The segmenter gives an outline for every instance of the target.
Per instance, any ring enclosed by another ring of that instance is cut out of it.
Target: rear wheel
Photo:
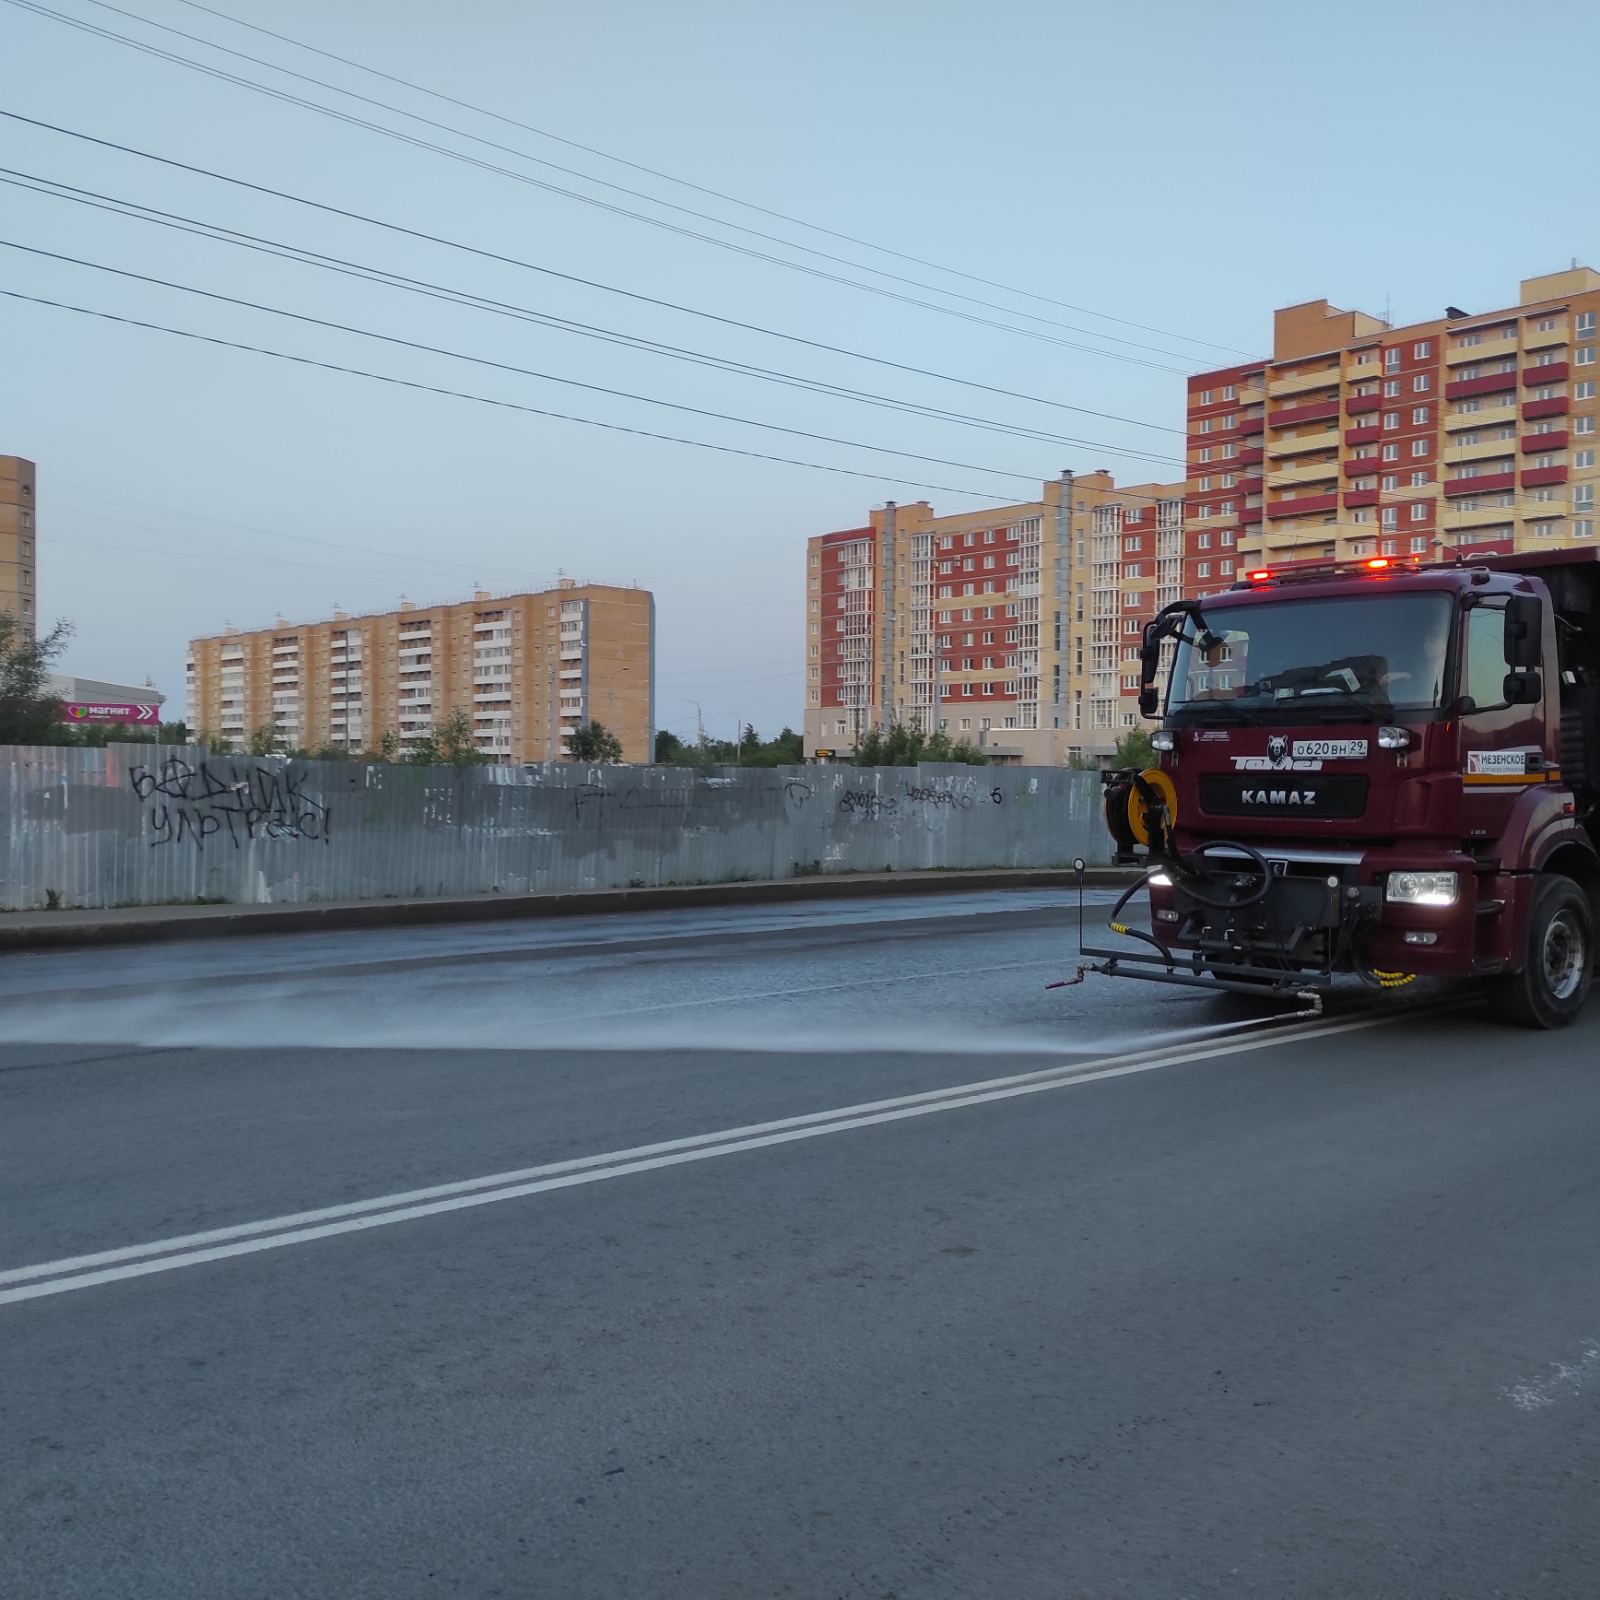
[[[1499,1020],[1532,1028],[1550,1029],[1569,1025],[1581,1009],[1589,991],[1595,951],[1593,914],[1583,890],[1571,879],[1553,873],[1538,879],[1529,911],[1521,971],[1496,980],[1489,992],[1490,1012]]]

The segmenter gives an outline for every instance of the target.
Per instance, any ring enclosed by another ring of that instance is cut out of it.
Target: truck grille
[[[1364,814],[1369,782],[1365,775],[1351,774],[1328,776],[1313,772],[1285,771],[1226,775],[1206,775],[1200,779],[1201,808],[1208,814],[1222,816],[1354,818]]]

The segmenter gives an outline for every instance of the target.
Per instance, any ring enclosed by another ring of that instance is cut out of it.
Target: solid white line
[[[1188,1063],[1372,1028],[1418,1013],[1416,1009],[1303,1028],[1282,1028],[1259,1037],[1139,1055],[1113,1066],[1083,1071],[1059,1067],[616,1151],[111,1250],[0,1272],[0,1282],[20,1285],[0,1291],[0,1306],[204,1263],[736,1153]]]

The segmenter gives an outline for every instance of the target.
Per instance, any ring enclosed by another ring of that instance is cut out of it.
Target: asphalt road
[[[0,1594],[11,1600],[414,1600],[487,1596],[662,1600],[1109,1600],[1113,1597],[1592,1597],[1600,1588],[1600,1010],[1563,1037],[1502,1032],[1468,1008],[1422,1012],[1350,998],[1321,1020],[1262,1031],[1236,1004],[1128,983],[1045,990],[1070,964],[1070,897],[1042,892],[259,940],[0,960]]]

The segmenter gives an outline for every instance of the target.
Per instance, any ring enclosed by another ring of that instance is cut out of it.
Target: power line
[[[0,166],[0,183],[202,238],[454,304],[693,364],[890,410],[1037,441],[1096,449],[1140,460],[1174,462],[1175,458],[1007,423],[850,388],[666,344],[501,301],[252,234],[6,168]]]
[[[355,335],[412,350],[613,397],[802,438],[938,465],[1037,482],[1039,474],[999,469],[831,436],[573,379],[407,339],[181,283],[1,238],[0,247],[73,265],[338,332]]]
[[[426,96],[616,164],[808,230],[969,281],[1105,321],[1216,350],[1248,356],[1250,352],[1109,314],[978,275],[815,223],[599,149],[417,83],[234,16],[195,0],[178,0],[182,4],[238,26]],[[591,182],[605,182],[583,173]]]
[[[1024,312],[845,258],[703,212],[555,163],[453,126],[261,58],[171,26],[103,0],[85,0],[88,4],[219,52],[439,130],[570,176],[680,213],[834,263],[1012,316],[1019,316],[1051,326],[1139,349],[1183,358],[1179,353]],[[16,0],[24,7],[68,22],[75,20],[37,4],[35,0]],[[107,30],[94,30],[103,36],[138,47],[140,42]],[[590,204],[593,198],[557,188],[557,192]],[[627,212],[623,213],[652,225],[660,225],[659,220]],[[203,63],[192,63],[173,55],[171,59],[206,70]],[[727,241],[709,240],[723,247]]]
[[[865,283],[640,213],[465,153],[209,65],[54,10],[30,0],[6,0],[15,7],[232,84],[512,180],[729,251],[881,297],[1048,344],[1156,370],[1183,374],[1189,370],[1066,340],[1037,329],[1024,328],[949,306],[942,306],[878,285]],[[1056,326],[1045,319],[999,307],[1000,311]],[[1159,351],[1178,360],[1186,359],[1174,351]]]
[[[1184,436],[1184,430],[1066,403],[877,356],[755,324],[615,286],[312,199],[0,108],[0,117],[259,194],[506,265],[664,309],[816,350],[1043,406]]]
[[[0,296],[184,338],[218,347],[270,357],[299,365],[363,378],[403,388],[640,437],[877,482],[963,495],[993,504],[1006,504],[991,492],[900,478],[671,435],[470,393],[293,354],[6,289],[0,287]]]

